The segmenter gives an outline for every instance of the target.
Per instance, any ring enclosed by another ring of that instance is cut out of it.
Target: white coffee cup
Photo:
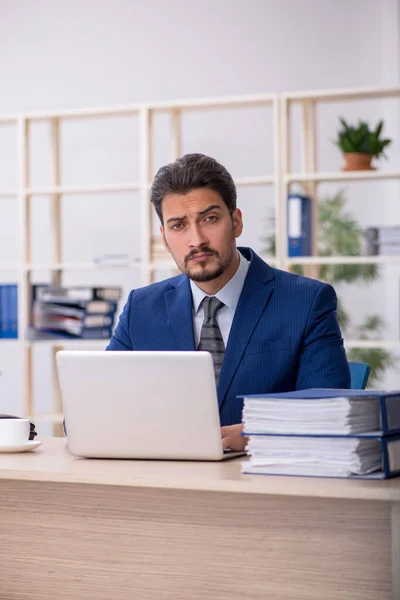
[[[28,419],[8,418],[0,418],[0,446],[11,446],[20,445],[28,442],[30,434],[30,422]]]

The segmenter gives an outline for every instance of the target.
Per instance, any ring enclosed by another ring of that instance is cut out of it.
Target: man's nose
[[[199,226],[194,226],[190,228],[190,232],[189,245],[191,248],[200,247],[200,246],[208,243],[208,239],[207,237]]]

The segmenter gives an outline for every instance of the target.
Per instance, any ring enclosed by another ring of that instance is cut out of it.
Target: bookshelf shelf
[[[44,422],[50,422],[54,424],[62,424],[63,420],[63,414],[59,413],[37,413],[32,415],[31,416],[30,414],[28,418],[34,420],[36,424],[37,423]]]
[[[160,112],[164,111],[179,110],[220,109],[228,109],[244,107],[255,107],[275,104],[277,100],[277,94],[258,94],[254,95],[247,95],[217,98],[203,99],[192,99],[170,102],[163,102],[153,103],[149,105],[149,109]]]
[[[250,110],[256,107],[268,107],[271,111],[271,120],[274,134],[271,138],[274,165],[271,173],[245,175],[235,178],[237,187],[272,186],[274,190],[274,199],[276,208],[279,200],[279,159],[280,155],[279,136],[279,96],[275,94],[259,94],[255,95],[151,103],[50,112],[34,112],[16,116],[0,115],[0,123],[13,123],[16,127],[18,155],[17,165],[18,185],[14,190],[2,189],[0,197],[16,197],[18,204],[18,228],[20,256],[16,264],[0,265],[0,271],[11,271],[18,285],[18,320],[20,356],[22,371],[22,413],[38,420],[50,420],[56,425],[60,424],[62,410],[55,366],[55,354],[59,348],[86,348],[105,349],[109,340],[78,340],[61,338],[33,339],[29,332],[30,316],[30,288],[34,272],[48,271],[51,276],[51,283],[62,284],[64,274],[68,271],[122,271],[132,269],[139,271],[142,286],[155,281],[162,271],[177,272],[176,264],[163,248],[159,238],[153,238],[154,215],[150,208],[150,190],[155,160],[154,135],[155,117],[160,114],[167,115],[170,120],[170,161],[181,155],[183,116],[185,111]],[[63,217],[61,198],[81,194],[113,194],[113,201],[118,193],[136,192],[134,200],[140,207],[141,248],[138,260],[132,258],[127,262],[67,261],[62,251]],[[119,117],[131,117],[135,125],[139,143],[139,179],[135,181],[80,185],[63,185],[60,156],[60,127],[64,121],[76,121],[114,119]],[[40,346],[50,348],[52,353],[53,403],[53,413],[48,415],[35,415],[33,392],[33,348]],[[39,196],[49,197],[51,214],[51,252],[45,262],[33,262],[31,254],[31,241],[33,237],[30,199]],[[40,122],[50,126],[50,172],[45,185],[32,185],[31,162],[35,149],[30,138],[31,125]],[[55,427],[53,433],[61,434],[60,429]]]
[[[132,262],[120,264],[97,263],[93,262],[60,263],[47,263],[27,264],[25,267],[25,271],[29,273],[35,271],[52,271],[75,270],[110,270],[133,269],[140,268],[141,264],[139,259],[137,262]]]
[[[186,112],[247,109],[266,107],[271,108],[273,132],[271,143],[273,154],[273,173],[256,174],[234,178],[237,187],[272,186],[274,193],[276,257],[262,256],[268,263],[278,268],[289,269],[296,264],[303,264],[306,275],[318,277],[318,266],[325,264],[400,264],[400,256],[341,256],[321,257],[317,256],[317,244],[314,238],[311,256],[289,257],[287,239],[287,196],[293,183],[300,184],[314,198],[318,184],[326,182],[379,181],[400,179],[400,171],[318,172],[316,155],[316,125],[315,110],[318,103],[356,101],[367,99],[400,98],[400,87],[338,90],[308,91],[299,93],[263,94],[125,105],[43,113],[36,112],[19,115],[0,115],[0,124],[16,124],[18,155],[18,185],[16,189],[4,189],[0,191],[0,198],[12,197],[17,199],[18,205],[20,259],[16,263],[0,265],[0,271],[12,272],[18,284],[19,311],[18,316],[20,340],[0,340],[19,343],[22,372],[23,413],[36,420],[53,422],[57,432],[62,419],[62,410],[53,363],[53,412],[48,414],[35,414],[34,408],[32,378],[33,364],[32,349],[38,345],[50,348],[54,359],[57,348],[85,348],[104,349],[109,340],[75,340],[59,338],[32,340],[28,338],[30,287],[33,271],[50,271],[52,283],[62,283],[64,271],[72,270],[92,271],[136,269],[140,271],[141,285],[151,284],[162,271],[177,272],[176,264],[163,249],[159,239],[153,236],[154,216],[150,208],[150,187],[154,174],[155,154],[154,129],[156,116],[162,114],[170,118],[170,161],[174,160],[182,154],[182,117]],[[136,192],[134,200],[140,206],[141,234],[140,258],[126,263],[115,264],[86,261],[66,261],[62,253],[62,221],[61,198],[68,195],[109,193],[115,195],[126,192]],[[139,181],[81,185],[62,185],[60,157],[60,125],[63,121],[78,120],[114,119],[120,117],[134,117],[139,143]],[[44,263],[33,263],[31,255],[30,197],[47,196],[51,199],[52,221],[52,253]],[[37,122],[45,122],[51,127],[51,167],[48,185],[31,185],[30,126]],[[295,104],[300,105],[302,120],[302,159],[301,172],[296,173],[291,170],[290,107]],[[384,340],[346,340],[346,347],[400,349],[400,342]],[[317,218],[317,205],[313,201],[312,222],[315,226]]]
[[[240,187],[241,186],[247,186],[268,185],[272,185],[276,183],[276,177],[272,176],[259,176],[257,177],[246,177],[238,178],[234,179],[235,185]]]
[[[17,124],[19,118],[14,115],[0,115],[0,126],[3,125],[13,125]]]
[[[399,179],[400,177],[400,172],[394,171],[373,170],[371,171],[356,171],[352,172],[346,171],[337,172],[295,173],[290,173],[285,176],[286,183],[318,182],[360,181]]]
[[[14,197],[18,195],[18,190],[14,189],[9,189],[11,190],[0,190],[0,198],[3,198]]]
[[[54,186],[39,188],[26,188],[23,192],[26,196],[49,195],[64,195],[83,194],[106,193],[120,192],[139,191],[141,187],[140,183],[128,183],[124,184],[93,185],[81,186]]]
[[[283,93],[282,98],[284,101],[294,103],[311,101],[314,102],[336,102],[392,98],[396,98],[400,97],[400,87],[396,87],[340,89],[336,89],[320,91],[310,91]]]
[[[362,103],[369,100],[400,99],[400,86],[387,88],[364,88],[297,92],[281,94],[281,123],[282,147],[280,200],[278,206],[279,237],[276,245],[278,264],[281,268],[290,270],[295,265],[303,265],[305,275],[319,278],[321,265],[364,265],[368,264],[385,265],[400,265],[400,256],[392,255],[329,256],[329,257],[318,256],[318,222],[319,218],[318,195],[319,185],[324,183],[377,182],[385,183],[400,180],[400,165],[394,163],[393,168],[364,171],[341,171],[323,172],[318,167],[318,130],[317,109],[321,104],[331,103],[336,110],[335,103],[352,102]],[[293,184],[297,184],[311,200],[311,256],[288,257],[287,197],[294,188]],[[400,351],[400,340],[354,340],[345,338],[345,349],[384,349],[390,351]],[[295,145],[291,122],[294,113],[300,122],[301,140],[296,145],[300,160],[300,172],[294,172],[291,162]],[[340,107],[340,115],[344,107]]]
[[[50,339],[32,339],[25,342],[27,346],[31,346],[30,347],[38,345],[44,347],[62,347],[66,349],[78,349],[82,348],[89,349],[95,349],[102,350],[108,345],[109,341],[108,339],[97,339],[93,340],[83,339],[75,339],[57,338],[55,337]]]
[[[39,112],[27,113],[23,116],[31,122],[40,121],[48,121],[62,119],[62,120],[77,119],[105,118],[123,116],[134,116],[139,114],[142,105],[124,105],[120,106],[113,106],[72,110],[52,112]]]
[[[313,256],[290,258],[286,261],[289,266],[297,264],[308,265],[341,264],[400,264],[400,256],[372,255],[374,256],[333,256],[325,257]]]
[[[390,340],[345,340],[345,347],[350,349],[351,348],[380,348],[385,349],[400,350],[400,341]]]

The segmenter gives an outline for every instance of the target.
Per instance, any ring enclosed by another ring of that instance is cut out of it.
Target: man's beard
[[[206,282],[214,280],[221,276],[229,266],[233,258],[233,253],[231,247],[226,257],[222,261],[218,252],[206,246],[202,247],[191,251],[185,258],[184,265],[181,269],[192,281],[199,282]],[[196,264],[203,266],[203,270],[192,270],[188,265],[192,257],[204,253],[211,254],[217,258],[217,263],[215,267],[205,267],[204,268],[205,263],[200,262]]]

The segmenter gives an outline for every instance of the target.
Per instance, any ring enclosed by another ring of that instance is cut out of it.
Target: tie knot
[[[204,314],[204,318],[211,319],[215,318],[218,311],[224,304],[217,298],[213,296],[212,297],[206,296],[203,301]]]

